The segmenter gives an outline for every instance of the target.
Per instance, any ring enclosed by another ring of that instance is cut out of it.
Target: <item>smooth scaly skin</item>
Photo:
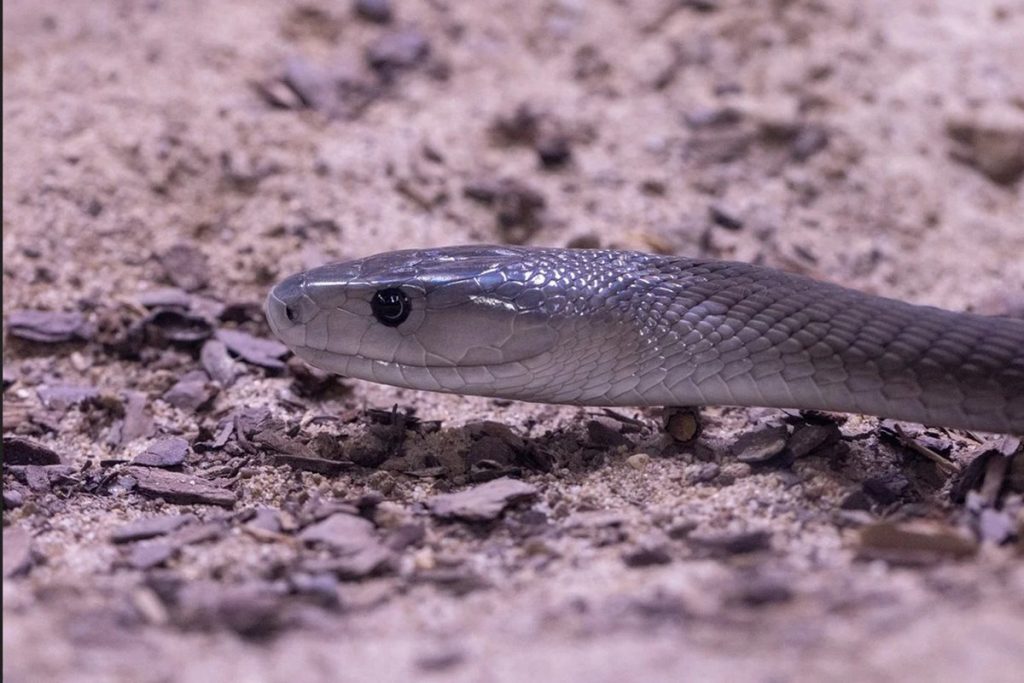
[[[951,427],[1024,435],[1024,321],[952,312],[873,296],[807,278],[747,264],[627,252],[501,247],[454,247],[439,249],[393,252],[314,269],[285,279],[268,296],[267,316],[276,334],[298,355],[316,366],[348,376],[411,388],[555,403],[598,405],[745,405],[861,413]],[[375,290],[397,286],[411,297],[410,317],[398,327],[385,327],[373,317],[369,302]]]

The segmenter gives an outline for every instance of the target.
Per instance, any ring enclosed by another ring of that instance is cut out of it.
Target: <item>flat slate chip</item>
[[[215,505],[230,507],[236,502],[236,495],[228,489],[216,486],[207,480],[194,475],[171,472],[149,467],[131,467],[129,471],[136,478],[139,492],[152,497],[159,497],[170,503],[177,504],[194,504]]]
[[[35,442],[21,437],[5,436],[2,441],[3,447],[3,461],[5,465],[54,465],[62,463],[60,457],[55,451]]]
[[[427,502],[433,515],[442,519],[456,519],[464,521],[477,522],[491,521],[497,519],[512,504],[534,498],[538,493],[538,489],[534,486],[518,480],[507,478],[494,480],[461,492],[435,496]]]
[[[132,464],[150,467],[160,467],[167,468],[181,466],[188,454],[190,445],[186,439],[179,437],[170,437],[155,441],[142,453],[132,460]]]
[[[270,369],[280,370],[286,366],[280,359],[290,351],[285,345],[273,340],[257,337],[239,330],[227,329],[219,329],[216,333],[216,338],[224,344],[228,350],[237,355],[248,363]]]
[[[22,339],[44,343],[56,343],[79,340],[87,340],[92,337],[93,331],[82,314],[75,312],[57,312],[34,310],[19,310],[11,313],[8,317],[8,330],[10,335]]]

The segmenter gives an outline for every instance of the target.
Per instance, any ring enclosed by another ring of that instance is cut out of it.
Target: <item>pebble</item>
[[[642,470],[648,467],[651,461],[651,455],[644,453],[637,453],[627,458],[626,463],[632,468],[638,470]]]
[[[733,454],[740,462],[747,463],[762,464],[771,460],[783,452],[786,447],[789,435],[786,427],[772,427],[757,431],[744,433],[736,441],[731,449]]]
[[[508,478],[500,478],[460,492],[435,496],[427,501],[431,514],[441,519],[458,520],[470,522],[483,522],[495,520],[512,504],[531,500],[538,495],[538,489],[534,486],[521,481]]]

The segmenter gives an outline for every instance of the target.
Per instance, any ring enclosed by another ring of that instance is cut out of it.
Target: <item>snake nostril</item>
[[[285,317],[286,317],[288,321],[294,324],[299,322],[299,312],[297,308],[291,305],[286,304],[284,308]]]

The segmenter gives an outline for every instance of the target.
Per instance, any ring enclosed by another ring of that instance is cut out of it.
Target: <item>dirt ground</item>
[[[3,130],[4,492],[3,671],[5,681],[306,681],[1015,680],[1024,666],[1024,459],[998,454],[987,437],[904,425],[909,441],[878,420],[721,408],[705,409],[700,437],[682,442],[663,432],[659,411],[604,412],[413,392],[310,373],[270,343],[259,306],[276,279],[314,264],[391,249],[474,242],[620,247],[753,261],[916,302],[994,314],[1024,315],[1024,3],[1013,0],[812,1],[648,0],[134,2],[46,3],[17,0],[3,4]]]

